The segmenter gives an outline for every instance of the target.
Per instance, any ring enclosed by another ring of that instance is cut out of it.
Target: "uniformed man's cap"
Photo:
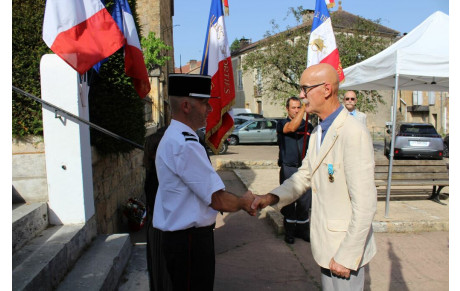
[[[210,98],[211,88],[211,76],[203,75],[176,74],[170,74],[169,77],[168,89],[168,93],[170,96],[187,97],[206,98]]]

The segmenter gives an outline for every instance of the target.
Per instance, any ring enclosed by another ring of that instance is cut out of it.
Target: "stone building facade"
[[[166,55],[170,57],[170,61],[164,66],[148,72],[151,85],[151,91],[145,99],[146,103],[146,118],[148,134],[153,133],[157,128],[169,123],[170,115],[168,107],[167,84],[167,75],[174,72],[173,28],[172,16],[174,15],[174,0],[137,0],[137,5],[136,9],[142,36],[147,37],[150,32],[154,32],[156,37],[161,39],[167,45],[172,46],[171,50],[165,52]]]

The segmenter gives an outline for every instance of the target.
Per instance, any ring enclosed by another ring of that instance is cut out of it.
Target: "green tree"
[[[144,59],[148,72],[152,71],[158,67],[164,66],[171,58],[164,53],[172,48],[165,44],[162,40],[156,37],[154,32],[149,32],[147,38],[141,37],[141,44],[143,49],[144,55]]]
[[[245,72],[259,71],[262,75],[262,86],[263,94],[273,103],[282,104],[289,96],[298,95],[300,89],[299,84],[300,76],[306,67],[307,51],[311,25],[301,25],[295,28],[288,28],[280,33],[278,24],[272,21],[272,29],[265,36],[256,49],[249,53],[244,59],[243,68]],[[340,54],[342,66],[345,68],[378,53],[390,44],[391,40],[380,36],[377,30],[378,21],[374,22],[362,19],[344,31],[335,30],[337,44]],[[360,91],[358,95],[358,108],[365,112],[373,111],[378,103],[384,103],[382,96],[375,91]],[[293,14],[299,24],[303,9],[301,5],[297,9],[291,8],[289,14]],[[334,24],[334,13],[331,17]]]
[[[240,47],[240,42],[236,37],[235,39],[230,46],[230,51],[233,52],[239,50],[241,46]]]
[[[45,1],[29,0],[13,0],[12,5],[12,85],[40,98],[40,79],[39,66],[42,55],[51,52],[42,39],[42,25],[45,5]],[[43,135],[42,115],[42,111],[40,103],[34,101],[13,91],[12,106],[12,135],[18,137],[29,135]]]

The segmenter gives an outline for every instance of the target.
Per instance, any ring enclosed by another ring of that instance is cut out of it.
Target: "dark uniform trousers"
[[[163,232],[162,245],[165,260],[170,279],[174,290],[180,291],[189,290],[213,290],[215,271],[214,230],[215,224],[206,227],[194,228],[170,232],[168,231]]]
[[[151,217],[150,217],[147,234],[147,264],[149,275],[149,283],[151,291],[168,291],[172,290],[172,284],[168,274],[166,266],[166,262],[164,258],[161,241],[163,240],[163,231],[153,227]]]
[[[309,242],[309,237],[310,233],[309,224],[308,217],[309,219],[309,210],[311,206],[312,200],[312,195],[310,189],[305,193],[298,199],[292,203],[282,208],[281,211],[284,217],[283,224],[284,222],[285,232],[286,236],[293,237],[298,237],[303,239]],[[295,173],[298,169],[297,167],[293,167],[282,164],[280,170],[280,185],[287,179]]]

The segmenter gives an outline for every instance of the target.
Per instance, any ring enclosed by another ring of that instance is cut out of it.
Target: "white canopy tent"
[[[394,129],[395,125],[398,90],[427,91],[435,91],[444,92],[449,90],[449,16],[441,12],[437,11],[410,32],[388,48],[364,61],[344,69],[345,81],[340,85],[340,89],[353,90],[394,90],[392,120]],[[394,148],[395,130],[392,130],[392,141],[391,145],[385,216],[388,216]]]

